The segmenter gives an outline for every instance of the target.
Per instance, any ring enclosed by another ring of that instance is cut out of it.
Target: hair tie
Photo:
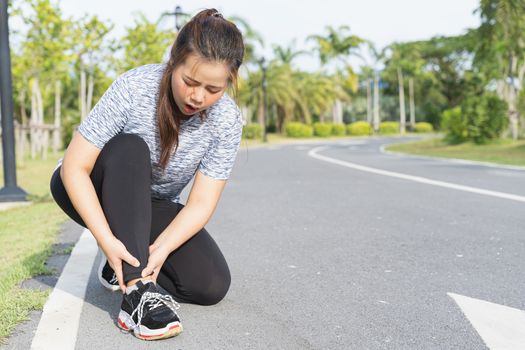
[[[213,13],[212,16],[215,17],[220,18],[224,18],[222,14],[217,11],[218,12]]]

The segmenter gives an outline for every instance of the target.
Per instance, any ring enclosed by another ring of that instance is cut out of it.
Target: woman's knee
[[[229,289],[231,282],[231,278],[229,272],[224,273],[220,276],[216,275],[210,283],[206,289],[202,289],[195,293],[194,294],[195,300],[198,304],[205,305],[214,305],[220,302],[226,295]]]
[[[138,135],[122,133],[115,136],[106,143],[103,148],[100,155],[101,160],[105,165],[124,166],[128,164],[135,164],[136,162],[150,164],[150,151],[146,142]]]

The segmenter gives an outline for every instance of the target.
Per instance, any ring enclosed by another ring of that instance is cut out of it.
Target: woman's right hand
[[[111,267],[114,271],[116,275],[119,285],[123,293],[127,292],[126,291],[126,286],[123,279],[122,262],[124,261],[132,266],[139,267],[140,265],[139,260],[129,253],[123,243],[115,237],[113,235],[112,237],[99,244],[105,255]]]

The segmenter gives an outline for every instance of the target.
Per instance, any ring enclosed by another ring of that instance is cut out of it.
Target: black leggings
[[[102,208],[112,232],[126,247],[129,252],[140,261],[141,266],[137,268],[123,262],[123,273],[125,282],[141,277],[141,273],[147,264],[149,255],[149,247],[169,224],[184,206],[167,200],[151,199],[151,174],[150,151],[144,140],[137,135],[129,134],[119,134],[106,143],[99,155],[90,176]],[[227,264],[219,248],[207,231],[204,228],[168,256],[156,280],[163,288],[174,296],[178,301],[206,305],[216,304],[225,296],[229,288],[231,279]],[[80,225],[87,227],[73,206],[64,187],[58,167],[52,176],[50,185],[52,195],[57,203],[67,215]]]

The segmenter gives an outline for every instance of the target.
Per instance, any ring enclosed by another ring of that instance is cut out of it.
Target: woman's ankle
[[[133,279],[127,282],[126,285],[128,287],[130,287],[134,285],[139,281],[143,281],[143,282],[147,281],[151,281],[151,278],[147,277],[143,278],[139,278]]]

